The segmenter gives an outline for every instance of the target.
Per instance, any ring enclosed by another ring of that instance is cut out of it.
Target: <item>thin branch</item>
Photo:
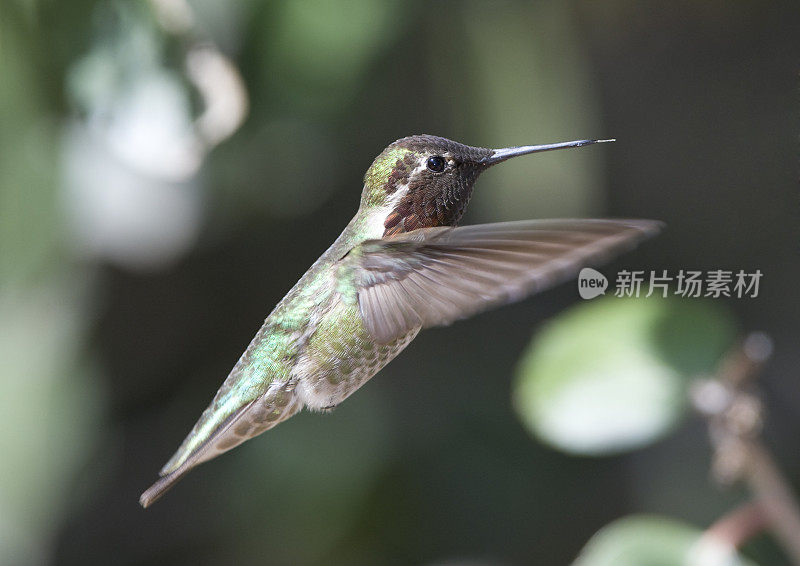
[[[725,517],[710,528],[706,535],[723,533],[737,542],[736,546],[758,533],[760,529],[769,527],[794,563],[800,565],[800,510],[789,484],[759,438],[763,417],[763,409],[759,399],[748,390],[762,364],[771,354],[771,342],[765,334],[755,333],[749,336],[723,360],[717,373],[712,379],[699,381],[693,386],[691,398],[696,409],[707,418],[714,452],[713,474],[720,483],[730,484],[736,481],[745,481],[756,498],[753,503]]]
[[[719,566],[737,564],[737,550],[746,542],[769,526],[769,520],[762,506],[756,499],[739,507],[725,515],[706,530],[702,536],[692,547],[686,557],[685,566]]]
[[[737,549],[744,545],[747,541],[760,533],[771,524],[762,504],[757,500],[751,500],[720,518],[705,531],[703,538]]]
[[[750,442],[747,448],[748,455],[747,480],[750,487],[762,504],[765,513],[769,518],[772,530],[792,559],[794,563],[800,565],[800,510],[788,483],[765,448],[756,442]]]

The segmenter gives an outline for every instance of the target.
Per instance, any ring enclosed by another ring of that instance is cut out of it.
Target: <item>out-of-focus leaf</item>
[[[590,64],[580,46],[582,40],[571,14],[570,5],[562,2],[537,2],[520,4],[515,11],[499,10],[493,3],[469,2],[458,12],[466,33],[466,43],[458,46],[455,57],[437,57],[440,67],[456,68],[458,73],[440,88],[449,105],[453,86],[467,80],[476,86],[471,92],[478,102],[464,114],[456,114],[456,123],[466,128],[470,123],[482,137],[473,143],[507,146],[544,143],[588,137],[611,137],[613,133],[602,132],[597,119],[597,98],[592,89]],[[586,150],[564,151],[538,155],[525,163],[520,160],[497,168],[482,178],[471,208],[481,221],[538,217],[565,217],[591,215],[602,202],[602,161],[604,152],[615,151],[613,146]],[[454,66],[452,58],[469,60],[468,66]],[[553,63],[552,53],[557,44],[557,64]],[[446,34],[439,39],[441,43],[452,42]],[[435,75],[449,76],[445,70]]]
[[[299,119],[283,119],[265,123],[255,132],[248,136],[241,136],[237,143],[220,149],[215,156],[217,167],[225,169],[226,184],[215,189],[238,193],[230,206],[239,205],[249,211],[256,210],[270,217],[297,216],[307,213],[325,205],[336,185],[335,139],[331,139],[319,126]],[[313,155],[313,166],[308,165]],[[241,167],[243,161],[248,167]]]
[[[0,286],[25,286],[35,277],[51,270],[58,262],[56,258],[62,235],[55,196],[55,139],[57,131],[43,92],[48,83],[35,73],[37,68],[34,48],[28,43],[24,28],[14,25],[14,19],[0,17],[0,122],[3,126],[0,130]]]
[[[701,538],[702,532],[694,527],[670,519],[653,516],[631,516],[616,521],[600,530],[586,545],[572,566],[755,566],[754,563],[738,555],[733,548],[720,542]]]
[[[25,292],[0,294],[0,358],[2,362],[0,406],[0,475],[0,556],[14,564],[42,563],[41,556],[64,509],[64,505],[73,497],[74,474],[98,437],[99,414],[102,401],[91,367],[78,359],[83,338],[82,304],[69,284],[62,278],[51,286],[31,288]]]
[[[402,15],[397,2],[373,2],[358,0],[342,3],[333,3],[314,0],[303,2],[285,2],[268,15],[267,29],[274,29],[265,42],[264,88],[272,95],[280,93],[279,97],[288,105],[304,108],[308,111],[339,112],[341,105],[350,99],[368,65],[386,44],[390,43],[401,27]]]
[[[686,387],[690,379],[698,374],[711,371],[735,335],[735,325],[727,311],[714,303],[661,298],[625,300],[609,297],[576,306],[549,322],[535,337],[520,364],[514,395],[515,406],[527,427],[542,440],[567,452],[594,455],[618,452],[650,443],[664,434],[679,421],[686,408]]]
[[[325,557],[344,541],[353,528],[364,503],[390,451],[390,431],[386,429],[382,414],[387,410],[381,397],[370,394],[371,390],[366,389],[335,411],[335,415],[319,415],[301,414],[240,448],[240,465],[230,468],[235,475],[231,481],[252,487],[225,497],[234,515],[245,519],[236,526],[241,537],[238,556],[243,563],[257,563],[262,557],[264,540],[269,541],[273,563],[326,563]]]

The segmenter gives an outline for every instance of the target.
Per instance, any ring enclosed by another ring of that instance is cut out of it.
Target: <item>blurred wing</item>
[[[629,249],[646,237],[656,234],[662,227],[661,222],[645,220],[577,220],[537,220],[456,227],[426,228],[379,240],[369,240],[354,248],[349,257],[353,265],[360,309],[365,326],[376,342],[387,343],[405,334],[413,328],[445,325],[497,305],[516,301],[572,277],[586,264],[598,264],[621,252]]]

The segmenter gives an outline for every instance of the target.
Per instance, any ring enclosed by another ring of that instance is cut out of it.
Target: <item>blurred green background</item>
[[[151,2],[0,0],[0,561],[4,564],[569,564],[592,535],[613,520],[634,513],[660,514],[704,528],[746,495],[740,490],[721,492],[708,481],[709,453],[703,421],[691,418],[666,437],[638,451],[600,458],[571,456],[544,445],[527,432],[512,403],[513,377],[535,330],[578,299],[574,283],[447,328],[423,332],[410,348],[331,415],[303,414],[191,474],[151,510],[143,511],[136,501],[190,428],[271,308],[337,235],[357,209],[363,173],[385,144],[411,133],[433,133],[474,145],[496,147],[615,136],[616,144],[522,158],[483,175],[464,223],[545,217],[604,216],[657,218],[668,224],[666,233],[601,270],[759,269],[764,273],[759,298],[716,300],[742,330],[761,329],[773,336],[776,351],[759,384],[769,414],[764,438],[791,480],[798,484],[800,415],[796,177],[800,8],[795,2],[383,2],[155,0]],[[761,564],[788,564],[770,540],[756,540],[746,551]]]

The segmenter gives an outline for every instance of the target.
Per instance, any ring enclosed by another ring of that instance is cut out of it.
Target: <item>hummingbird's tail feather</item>
[[[295,393],[295,382],[280,382],[271,384],[266,393],[234,410],[229,416],[218,423],[213,417],[219,416],[221,412],[216,410],[213,403],[208,409],[212,414],[202,416],[196,427],[189,435],[173,457],[160,472],[161,478],[145,491],[140,498],[140,504],[146,508],[160,497],[194,467],[217,456],[262,433],[297,413],[303,406],[303,400]]]
[[[175,471],[159,478],[157,481],[141,494],[139,501],[140,505],[144,508],[148,507],[162,496],[180,480],[186,474],[195,466],[183,466]]]
[[[193,468],[201,463],[214,457],[225,450],[211,450],[219,444],[218,440],[226,434],[231,428],[248,410],[256,401],[251,401],[231,415],[199,446],[187,454],[183,453],[183,444],[176,454],[160,472],[160,478],[140,496],[139,502],[145,509],[158,499]],[[181,456],[180,464],[170,468],[170,464],[175,460],[177,455]],[[194,432],[187,439],[191,438]]]

